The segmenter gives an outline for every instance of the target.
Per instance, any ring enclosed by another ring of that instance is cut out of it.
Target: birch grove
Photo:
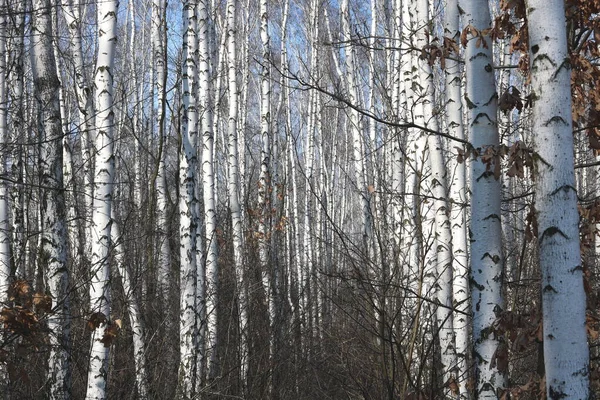
[[[597,185],[600,145],[599,5],[590,1],[341,0],[228,0],[20,1],[0,0],[0,366],[0,387],[6,398],[169,399],[228,398],[269,399],[430,399],[587,398],[600,391],[598,356],[600,333],[598,263],[600,208]]]

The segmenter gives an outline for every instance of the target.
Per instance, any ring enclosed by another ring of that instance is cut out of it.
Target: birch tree
[[[170,264],[171,260],[169,243],[167,235],[167,216],[168,212],[167,201],[166,156],[167,137],[166,120],[166,89],[167,77],[166,54],[166,4],[165,0],[153,0],[152,7],[152,30],[153,61],[155,77],[154,89],[156,94],[158,107],[157,108],[155,126],[159,140],[158,159],[155,176],[157,214],[157,237],[159,250],[158,257],[158,281],[162,299],[165,305],[169,304],[170,292]],[[171,319],[167,316],[167,320]]]
[[[136,293],[132,278],[131,268],[127,265],[124,259],[125,248],[123,248],[121,232],[119,225],[115,220],[114,206],[111,209],[112,222],[111,229],[111,239],[114,250],[114,258],[118,273],[120,277],[126,299],[131,329],[132,329],[134,362],[135,366],[135,378],[137,393],[140,399],[147,399],[149,390],[148,370],[147,366],[146,357],[147,346],[146,339],[146,330],[142,315],[138,294]]]
[[[200,285],[200,290],[204,289],[203,276],[196,277],[196,229],[197,219],[195,213],[197,199],[195,188],[197,182],[196,175],[196,143],[198,120],[197,95],[193,92],[198,80],[197,37],[197,17],[196,13],[197,3],[192,0],[184,2],[183,11],[184,35],[183,47],[182,100],[183,104],[182,117],[182,137],[180,155],[179,186],[179,204],[180,222],[179,226],[180,246],[180,323],[179,331],[180,339],[180,360],[178,390],[178,395],[184,399],[192,398],[194,386],[195,348],[195,339],[204,342],[204,337],[197,337],[196,322],[197,305],[196,300],[196,284]]]
[[[200,54],[199,71],[199,93],[201,114],[202,144],[202,172],[205,234],[206,242],[206,259],[205,274],[212,279],[219,274],[217,232],[217,210],[214,159],[214,124],[213,120],[212,91],[210,61],[210,53],[211,34],[213,30],[210,25],[211,21],[209,3],[205,0],[200,0],[198,17],[199,23]],[[202,317],[200,323],[206,325],[206,308],[200,312]],[[210,316],[211,325],[216,325],[216,309]],[[198,278],[198,285],[203,284],[204,278]],[[206,304],[212,304],[215,309],[217,302],[213,303],[202,303]],[[199,356],[204,357],[204,353]]]
[[[76,92],[79,121],[83,180],[84,206],[82,213],[84,228],[83,249],[78,249],[86,258],[91,250],[91,211],[93,207],[93,190],[94,156],[91,150],[92,146],[91,139],[94,134],[95,117],[93,96],[84,62],[82,37],[81,5],[73,3],[73,0],[69,0],[62,8],[65,19],[69,27],[69,33],[70,47],[73,59],[73,64],[76,86]]]
[[[114,64],[117,36],[117,22],[118,0],[107,0],[97,3],[98,37],[98,55],[96,65],[94,82],[96,89],[96,136],[95,143],[96,159],[94,202],[92,213],[92,276],[90,284],[90,307],[92,314],[90,320],[94,320],[94,329],[91,336],[91,348],[86,397],[90,400],[103,399],[107,398],[106,385],[108,370],[108,348],[101,341],[110,319],[110,294],[109,251],[111,236],[111,213],[114,170],[113,145],[114,116],[113,107],[113,82]]]
[[[491,26],[489,9],[487,0],[459,2],[460,7],[464,10],[464,28],[468,33],[468,41],[465,53],[465,64],[467,80],[466,93],[466,100],[468,107],[468,125],[470,129],[470,140],[478,155],[471,163],[471,256],[470,260],[473,321],[473,338],[476,375],[475,396],[480,399],[497,399],[506,385],[506,376],[507,348],[502,336],[494,329],[494,323],[504,309],[504,302],[502,294],[502,273],[503,267],[501,215],[501,184],[497,171],[499,167],[499,157],[495,157],[499,142],[496,116],[497,112],[497,100],[490,38],[481,32]]]
[[[10,8],[14,11],[14,15],[10,19],[13,23],[11,36],[13,41],[12,62],[8,68],[3,68],[4,79],[9,79],[12,75],[11,83],[6,93],[13,108],[11,122],[12,131],[11,138],[13,148],[11,160],[13,184],[11,188],[11,203],[13,235],[12,255],[16,268],[16,276],[22,278],[27,277],[27,259],[26,246],[28,239],[25,234],[26,228],[25,197],[24,182],[26,166],[24,161],[25,155],[25,150],[23,145],[25,141],[25,115],[24,110],[25,98],[24,94],[25,84],[25,54],[24,47],[25,25],[25,4],[21,1],[12,1]],[[11,71],[7,77],[7,71]],[[1,53],[6,52],[2,49]],[[4,104],[4,100],[0,100]]]
[[[53,36],[51,15],[52,5],[50,0],[40,0],[35,2],[32,24],[34,34],[33,65],[35,93],[40,109],[39,134],[41,146],[39,159],[41,194],[42,257],[46,268],[46,284],[55,304],[53,313],[48,317],[48,327],[50,331],[50,351],[48,377],[49,391],[49,398],[56,399],[70,398],[69,333],[70,310],[67,297],[68,273],[66,262],[66,247],[65,204],[63,190],[62,126],[59,99],[60,82],[57,75],[52,43]]]
[[[452,296],[455,307],[453,322],[457,360],[456,374],[461,398],[468,399],[470,395],[466,384],[469,378],[467,359],[469,351],[469,293],[466,224],[466,217],[467,189],[465,163],[458,163],[453,151],[448,161],[448,172],[450,176],[449,201],[452,228],[453,268]],[[459,139],[464,140],[461,79],[460,63],[449,57],[445,60],[446,108],[446,118],[449,134]],[[447,39],[458,43],[459,32],[459,9],[457,0],[448,0],[446,4],[444,24],[444,34]],[[454,144],[450,143],[448,147],[455,150]]]
[[[267,322],[272,328],[275,321],[275,297],[273,292],[275,288],[272,281],[272,271],[269,261],[269,224],[271,211],[270,202],[271,192],[270,161],[271,151],[270,147],[271,137],[271,91],[270,58],[269,12],[267,0],[260,0],[260,33],[262,45],[262,52],[260,78],[260,96],[261,100],[260,107],[261,137],[260,170],[258,186],[258,239],[259,255],[263,289],[266,300],[269,318]],[[269,330],[269,341],[273,342],[273,328]]]
[[[556,0],[550,1],[527,0],[527,11],[531,73],[531,89],[533,97],[533,118],[534,150],[536,154],[536,204],[542,277],[543,330],[544,338],[544,360],[546,375],[546,393],[549,399],[587,399],[589,395],[589,351],[586,334],[586,298],[584,290],[578,226],[579,220],[574,172],[572,115],[571,110],[571,72],[567,42],[564,3]]]
[[[228,96],[229,103],[227,133],[228,137],[228,152],[227,157],[229,209],[232,222],[232,235],[234,251],[234,264],[236,272],[240,322],[240,355],[242,367],[242,376],[245,375],[247,366],[248,336],[247,328],[248,324],[248,308],[247,291],[245,285],[244,251],[242,211],[240,201],[240,177],[238,151],[238,104],[237,65],[236,16],[237,0],[228,0],[226,9],[227,29],[228,87]],[[207,295],[216,289],[216,283],[217,276],[206,277],[211,289]],[[216,326],[208,326],[212,336],[211,348],[216,345]],[[217,312],[209,309],[207,303],[207,312]]]
[[[11,271],[10,232],[9,216],[8,187],[7,182],[3,180],[0,184],[0,300],[4,301],[7,299],[6,292],[8,288]],[[7,110],[6,106],[8,97],[7,66],[5,57],[0,57],[0,106],[0,144],[5,145],[9,142],[9,135],[7,123]],[[1,12],[0,19],[0,54],[5,54],[6,48],[7,16]],[[6,156],[3,152],[0,156],[0,167],[3,173],[7,171]],[[6,0],[0,2],[0,10],[6,10]]]

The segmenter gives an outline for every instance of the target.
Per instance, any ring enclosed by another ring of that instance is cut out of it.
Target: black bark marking
[[[551,291],[555,293],[559,293],[549,284],[547,285],[543,288],[544,293],[545,292],[547,292]]]
[[[560,234],[563,238],[568,239],[570,238],[562,232],[558,227],[554,226],[547,228],[542,234],[540,238],[540,242],[557,234]]]
[[[489,258],[496,264],[501,260],[500,256],[496,254],[492,255],[491,254],[486,252],[482,257],[482,259],[483,261],[486,257]]]
[[[555,62],[546,54],[541,54],[537,56],[533,59],[532,66],[537,64],[537,61],[542,61],[540,60],[546,59],[551,65],[555,67],[557,66]]]
[[[583,269],[581,265],[579,265],[575,267],[574,268],[569,270],[570,273],[575,273],[577,271],[583,271]]]
[[[564,191],[566,194],[569,190],[573,190],[576,194],[577,191],[576,188],[570,185],[565,185],[561,186],[549,194],[553,196],[554,195],[561,191]]]
[[[478,283],[472,278],[470,278],[469,281],[471,286],[476,288],[481,291],[483,291],[485,288],[485,286]],[[479,304],[478,302],[477,305]]]
[[[567,125],[567,123],[561,116],[556,115],[542,125],[548,127],[551,123],[561,122],[563,125]]]
[[[556,400],[561,399],[567,397],[567,395],[559,389],[556,389],[552,386],[550,386],[549,389],[549,399],[552,400]]]
[[[495,214],[491,214],[489,215],[483,219],[484,221],[490,219],[498,219],[496,220],[501,221],[501,219],[499,215]]]

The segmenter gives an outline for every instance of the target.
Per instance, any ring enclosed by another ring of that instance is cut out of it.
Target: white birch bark
[[[171,260],[169,242],[167,234],[167,220],[168,216],[166,166],[167,131],[165,126],[166,110],[166,83],[167,79],[166,56],[166,35],[164,31],[166,22],[166,0],[152,0],[152,27],[151,31],[153,51],[153,59],[155,70],[155,77],[154,88],[157,99],[157,111],[155,115],[156,119],[154,123],[157,128],[156,132],[159,138],[158,163],[156,180],[157,232],[157,238],[159,247],[158,260],[158,285],[165,305],[169,304],[170,292],[170,264]],[[166,323],[168,331],[170,323]],[[167,320],[171,319],[166,316]]]
[[[9,77],[12,76],[9,87],[7,93],[13,108],[11,122],[12,131],[10,140],[13,145],[11,156],[11,176],[14,182],[11,188],[12,234],[13,241],[12,246],[12,256],[16,269],[15,275],[20,278],[28,279],[26,264],[27,257],[26,248],[27,238],[25,234],[25,189],[23,184],[25,175],[24,150],[23,144],[26,139],[24,113],[24,81],[25,77],[24,68],[24,61],[25,5],[23,1],[13,0],[8,2],[14,14],[11,18],[14,24],[9,32],[13,42],[13,51]],[[6,77],[6,66],[4,66],[1,73]],[[3,105],[6,98],[1,100]],[[4,53],[3,49],[0,53]]]
[[[448,159],[448,170],[450,174],[449,203],[451,220],[453,259],[452,263],[453,273],[452,285],[454,310],[453,323],[457,360],[456,377],[461,399],[470,399],[470,393],[467,386],[470,370],[467,365],[470,342],[469,328],[470,324],[469,309],[468,254],[466,231],[466,217],[467,189],[465,163],[458,163],[454,143],[449,143],[448,147],[451,153]],[[446,61],[445,75],[446,91],[446,118],[449,135],[464,140],[461,79],[460,63],[449,57]],[[457,0],[447,0],[446,4],[444,26],[444,36],[458,43],[459,33],[459,12]]]
[[[93,183],[94,165],[94,157],[91,140],[94,134],[94,112],[93,95],[86,72],[83,55],[82,34],[81,5],[70,0],[62,8],[65,19],[69,27],[70,45],[73,60],[76,88],[76,93],[79,118],[79,128],[80,132],[83,182],[83,209],[82,213],[84,228],[84,240],[82,252],[84,257],[88,257],[91,252],[91,214],[93,206],[94,187]]]
[[[546,394],[549,399],[587,399],[589,395],[589,352],[586,330],[586,297],[583,286],[582,263],[580,252],[577,203],[577,195],[575,187],[571,103],[571,77],[567,39],[564,3],[556,0],[550,1],[527,0],[527,9],[531,71],[531,87],[533,98],[533,127],[534,149],[537,155],[536,166],[536,203],[542,276],[543,329],[544,339],[544,360],[546,375]]]
[[[236,43],[236,16],[237,0],[228,0],[226,11],[228,41],[227,39],[229,107],[227,132],[228,132],[228,156],[227,166],[229,174],[228,188],[229,206],[232,222],[232,234],[234,250],[234,262],[236,273],[240,321],[240,351],[242,374],[243,378],[247,372],[248,358],[247,308],[248,304],[245,285],[244,258],[244,244],[242,214],[240,202],[240,172],[238,150],[238,99]],[[211,279],[209,283],[215,291],[217,275],[206,279]],[[216,326],[208,327],[213,329],[214,335],[212,345],[216,347]],[[215,311],[207,309],[208,312]]]
[[[195,353],[195,339],[204,345],[204,337],[196,338],[197,330],[196,319],[197,307],[197,290],[204,290],[203,276],[197,276],[196,251],[196,226],[197,220],[195,213],[197,199],[195,189],[197,180],[196,175],[197,155],[196,151],[198,116],[198,107],[197,96],[194,90],[198,81],[197,59],[198,43],[197,34],[198,30],[196,14],[197,3],[193,0],[187,0],[183,6],[183,20],[184,26],[182,92],[183,109],[181,126],[182,130],[182,139],[180,153],[179,177],[180,251],[180,358],[178,395],[184,399],[193,398],[195,357],[204,355]]]
[[[126,264],[124,259],[125,249],[123,248],[121,234],[119,225],[115,220],[114,206],[111,209],[112,220],[111,229],[111,241],[114,248],[114,257],[117,270],[121,280],[126,301],[132,333],[133,348],[135,371],[135,379],[138,398],[147,400],[149,395],[148,390],[150,382],[148,378],[148,371],[146,359],[146,338],[145,327],[139,302],[139,298],[134,291],[135,287],[132,279],[131,268]]]
[[[113,109],[113,68],[117,37],[116,33],[118,0],[106,0],[97,3],[98,35],[98,53],[94,81],[96,89],[96,138],[95,142],[96,158],[96,167],[94,179],[94,206],[92,212],[92,255],[90,291],[90,313],[101,313],[108,320],[110,316],[109,254],[111,227],[111,209],[114,172],[113,143],[114,116]],[[106,383],[108,372],[108,349],[101,341],[106,323],[101,323],[92,331],[90,361],[87,385],[86,400],[106,399]]]
[[[433,209],[435,229],[434,254],[428,255],[436,265],[433,274],[436,278],[433,283],[438,303],[436,312],[438,333],[441,353],[440,366],[443,376],[443,380],[446,384],[444,390],[447,397],[451,395],[447,385],[455,376],[456,359],[452,313],[452,264],[453,260],[451,231],[446,198],[446,169],[443,154],[443,146],[440,136],[433,134],[429,134],[427,140],[430,172],[426,183],[433,198]],[[416,118],[417,123],[434,131],[438,131],[437,115],[434,115],[434,85],[432,68],[427,60],[419,58],[417,62],[419,77],[419,86],[423,116]],[[430,25],[429,4],[428,0],[419,0],[416,9],[417,13],[416,24],[417,31],[415,36],[417,48],[421,49],[428,44],[426,28]],[[425,211],[423,231],[429,231],[432,222]]]
[[[367,251],[371,250],[370,242],[371,232],[371,227],[370,194],[367,188],[365,161],[365,157],[363,149],[362,126],[359,113],[356,109],[349,110],[350,126],[352,134],[354,164],[356,177],[356,184],[362,211],[362,241],[361,245],[369,259],[371,259],[370,255]],[[358,105],[360,100],[355,69],[355,47],[351,44],[345,48],[345,61],[346,65],[345,74],[347,80],[348,100],[350,103]],[[350,21],[349,4],[348,0],[342,0],[341,6],[343,39],[350,42],[352,38]]]
[[[202,168],[204,211],[204,220],[206,240],[206,277],[215,282],[219,273],[217,235],[216,198],[214,147],[214,124],[213,120],[212,91],[210,68],[211,54],[210,47],[212,30],[210,26],[210,16],[208,0],[201,0],[199,4],[199,37],[200,41],[199,86],[200,108],[202,117],[200,125],[202,129]],[[213,309],[212,313],[208,314],[208,327],[216,327],[218,323],[216,309],[219,297],[217,283],[207,286],[215,292],[207,292],[207,309]],[[216,347],[217,331],[208,331],[209,337],[214,337],[215,341],[210,343]],[[214,351],[210,354],[218,355]],[[212,360],[213,366],[216,361]]]
[[[78,256],[77,251],[80,247],[78,241],[79,240],[77,218],[77,206],[76,199],[77,187],[75,178],[73,174],[73,138],[69,129],[70,115],[67,109],[67,101],[63,81],[64,77],[61,75],[64,70],[64,66],[60,56],[59,44],[55,35],[52,40],[56,74],[60,82],[59,91],[58,95],[59,99],[62,146],[62,154],[63,158],[62,163],[63,177],[64,199],[66,214],[65,218],[66,244],[66,259],[74,259]],[[57,7],[52,10],[52,32],[58,32],[59,28],[59,12]]]
[[[41,145],[39,159],[41,194],[41,208],[40,212],[42,233],[41,238],[41,256],[46,267],[45,282],[53,301],[53,311],[48,318],[48,327],[50,331],[50,350],[48,376],[48,396],[52,399],[64,399],[70,397],[69,337],[70,313],[67,296],[68,275],[66,261],[66,246],[65,205],[63,192],[62,137],[59,97],[60,82],[57,75],[52,43],[52,24],[51,15],[52,5],[50,0],[39,0],[34,2],[34,10],[32,22],[32,28],[34,35],[33,64],[35,95],[40,107],[40,141]]]
[[[10,234],[8,191],[8,186],[6,181],[2,180],[0,183],[0,301],[6,301],[11,269]],[[7,105],[8,91],[6,57],[0,56],[0,106],[0,144],[6,146],[9,140],[9,135],[7,123]],[[7,15],[3,12],[0,16],[0,54],[5,54],[6,50]],[[4,151],[0,157],[0,168],[3,174],[7,172],[6,157]],[[0,7],[6,11],[6,0],[0,0]]]
[[[500,363],[491,361],[505,358],[507,349],[502,337],[494,328],[494,323],[504,309],[504,301],[501,289],[503,266],[501,214],[501,181],[494,176],[495,162],[493,158],[487,167],[481,157],[486,152],[493,152],[499,144],[497,121],[497,99],[493,66],[491,39],[487,36],[481,38],[481,43],[477,46],[478,36],[469,33],[465,56],[466,74],[467,78],[466,99],[469,108],[468,117],[471,143],[481,155],[471,162],[472,191],[471,204],[471,285],[473,320],[473,336],[475,371],[476,377],[475,394],[478,399],[497,399],[506,384],[506,370],[498,367]],[[464,11],[464,27],[470,26],[480,32],[491,26],[489,9],[487,0],[459,2],[460,6]]]
[[[405,185],[404,208],[403,233],[403,247],[409,248],[406,257],[408,284],[414,289],[418,278],[420,266],[422,243],[422,228],[419,221],[420,205],[420,178],[423,165],[423,155],[426,139],[422,132],[414,128],[409,128],[407,143],[405,147],[406,158],[405,165]],[[423,124],[422,112],[418,111],[417,96],[415,92],[416,87],[412,82],[419,82],[418,71],[416,57],[411,50],[401,65],[402,90],[400,95],[401,99],[406,101],[407,116],[405,117],[407,121]],[[408,42],[409,45],[414,46],[412,33],[416,24],[415,20],[416,16],[410,2],[402,1],[402,20],[403,28],[409,30],[403,38],[403,42]],[[412,357],[411,350],[408,358]]]
[[[267,323],[269,327],[268,335],[270,343],[270,356],[272,356],[275,313],[275,299],[274,292],[275,288],[272,281],[272,267],[269,261],[269,253],[271,210],[270,200],[271,192],[271,173],[270,168],[271,160],[270,145],[272,133],[271,128],[271,109],[270,54],[269,15],[268,0],[260,0],[260,32],[262,47],[262,52],[260,78],[260,116],[261,138],[260,169],[258,187],[258,244],[262,283],[268,314],[268,319]]]

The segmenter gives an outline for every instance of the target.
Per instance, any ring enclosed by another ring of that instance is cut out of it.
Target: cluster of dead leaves
[[[488,173],[492,172],[496,180],[500,179],[502,168],[502,160],[507,158],[507,176],[514,177],[524,178],[526,169],[530,171],[531,178],[534,179],[534,168],[535,154],[520,140],[509,146],[502,144],[495,146],[488,146],[483,149],[479,148],[468,147],[465,149],[458,147],[454,147],[457,151],[457,162],[462,163],[467,159],[471,159],[475,160],[479,158],[484,164]]]
[[[502,393],[499,398],[501,400],[516,400],[522,398],[534,398],[540,400],[546,400],[546,382],[545,377],[540,377],[533,373],[529,380],[526,384],[506,389]]]
[[[447,37],[443,37],[442,45],[438,45],[438,38],[434,38],[432,42],[421,49],[420,59],[427,61],[428,65],[433,66],[439,59],[439,65],[442,70],[446,70],[446,59],[452,57],[458,57],[459,51],[458,44],[452,39]]]
[[[52,299],[49,295],[42,293],[34,293],[33,289],[30,283],[25,280],[16,280],[9,286],[8,293],[8,299],[10,304],[2,308],[0,312],[0,319],[6,332],[23,336],[31,336],[42,331],[42,325],[39,319],[52,311]]]
[[[503,335],[508,341],[497,349],[495,356],[498,368],[506,368],[500,371],[508,372],[509,354],[523,353],[529,350],[533,346],[543,342],[543,327],[542,320],[539,310],[533,310],[528,313],[519,313],[512,311],[503,311],[494,325],[496,333]],[[545,399],[545,379],[540,377],[533,372],[529,380],[526,384],[507,388],[502,393],[499,398],[503,400],[525,398]]]
[[[94,312],[89,318],[87,322],[87,326],[88,330],[93,331],[104,326],[104,331],[103,336],[99,340],[105,347],[109,347],[115,342],[122,327],[122,319],[116,319],[113,321],[108,320],[105,314],[101,312]]]
[[[600,200],[595,201],[595,202],[585,205],[581,203],[578,204],[578,210],[580,218],[580,240],[581,250],[583,254],[590,250],[595,244],[595,240],[599,233],[597,227],[600,222]]]
[[[469,146],[465,149],[458,147],[454,147],[457,151],[457,162],[462,163],[467,159],[475,160],[480,159],[486,167],[486,172],[493,172],[495,179],[499,179],[501,174],[501,160],[508,152],[508,147],[504,145],[500,145],[496,146],[488,146],[484,148],[476,148]]]
[[[600,92],[593,89],[600,86],[600,67],[591,61],[600,58],[600,0],[565,0],[565,7],[569,39],[568,43],[570,56],[572,99],[572,116],[575,129],[585,130],[589,141],[589,147],[594,151],[595,155],[600,155]],[[518,63],[518,69],[526,78],[526,84],[530,83],[528,28],[525,0],[501,0],[500,5],[501,12],[496,17],[489,33],[492,40],[509,40],[511,53],[520,55]],[[505,98],[505,102],[500,101],[507,108],[519,103],[515,99]],[[476,34],[468,26],[463,33],[465,37],[469,33]]]

